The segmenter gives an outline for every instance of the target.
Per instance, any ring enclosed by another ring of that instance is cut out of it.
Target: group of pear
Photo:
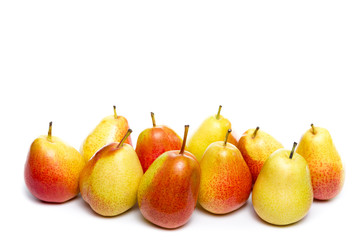
[[[344,182],[344,169],[339,155],[327,130],[313,125],[302,137],[298,146],[295,142],[291,151],[284,149],[282,144],[269,134],[257,128],[247,130],[238,140],[233,133],[230,121],[220,114],[221,105],[216,114],[207,118],[186,142],[189,126],[186,124],[183,139],[169,127],[162,125],[156,125],[154,114],[151,113],[153,127],[146,129],[140,133],[134,150],[130,135],[132,131],[126,118],[117,114],[114,105],[114,114],[104,118],[86,138],[79,151],[52,135],[52,123],[50,121],[48,135],[39,136],[31,145],[25,165],[24,177],[27,187],[34,196],[42,201],[60,203],[76,197],[80,191],[83,200],[89,204],[93,211],[104,216],[116,216],[128,210],[137,203],[144,218],[154,224],[164,228],[176,228],[185,224],[190,218],[198,203],[204,209],[214,214],[225,214],[239,209],[248,199],[252,190],[252,203],[255,211],[262,220],[277,225],[285,225],[294,223],[302,219],[308,212],[314,199],[327,200],[333,198],[340,192]]]

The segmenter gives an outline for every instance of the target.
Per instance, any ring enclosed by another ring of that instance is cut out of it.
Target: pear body
[[[178,150],[172,150],[164,153],[158,157],[148,169],[141,180],[138,192],[138,202],[139,208],[144,218],[156,225],[165,228],[176,228],[185,224],[190,218],[196,206],[198,196],[200,180],[200,166],[193,154],[186,151],[180,155]]]
[[[217,114],[204,120],[197,130],[193,134],[189,140],[187,144],[187,150],[195,155],[196,159],[201,160],[204,153],[207,147],[212,143],[218,141],[223,141],[225,137],[227,130],[231,128],[231,122],[225,118],[221,114],[217,119]],[[228,142],[236,145],[237,141],[234,135],[231,133],[228,138]]]
[[[300,155],[295,153],[292,159],[289,159],[290,151],[283,149],[279,149],[274,152],[266,161],[253,187],[252,198],[253,207],[260,218],[267,222],[277,225],[287,225],[299,221],[306,215],[310,208],[313,200],[313,193],[311,183],[310,171],[306,160]]]
[[[278,149],[283,148],[283,145],[279,142],[273,137],[269,134],[261,130],[257,131],[254,138],[254,133],[255,129],[248,129],[242,136],[239,141],[237,145],[245,161],[249,167],[250,171],[252,175],[253,182],[254,184],[256,180],[258,175],[259,174],[264,163],[272,153]]]
[[[174,131],[170,128],[166,126],[159,125],[151,128],[146,129],[140,133],[137,142],[136,148],[135,150],[138,156],[144,172],[146,172],[149,167],[155,160],[158,157],[163,153],[167,151],[174,150],[181,150],[182,141],[181,137]]]
[[[211,143],[206,150],[200,163],[201,171],[202,171],[200,184],[199,201],[200,205],[206,210],[215,214],[225,214],[233,211],[241,207],[247,200],[250,194],[252,186],[252,179],[250,171],[239,150],[232,144],[228,142],[225,146],[223,141]]]
[[[87,137],[84,141],[80,149],[80,152],[83,156],[87,162],[99,149],[108,144],[115,142],[120,142],[123,137],[124,137],[126,133],[129,128],[128,122],[126,118],[122,116],[116,116],[112,115],[104,118]],[[131,138],[130,136],[126,139],[125,143],[132,145]]]
[[[333,143],[330,133],[325,128],[315,127],[315,134],[311,127],[302,137],[296,152],[303,156],[308,162],[311,174],[314,194],[314,198],[320,200],[328,200],[333,198],[338,195],[342,188],[344,183],[344,168],[340,157]]]
[[[113,216],[121,214],[131,208],[136,202],[136,196],[139,183],[143,173],[141,165],[133,148],[128,144],[124,143],[122,146],[118,147],[118,143],[111,143],[102,148],[89,160],[81,173],[79,182],[81,194],[85,202],[87,202],[94,211],[99,214],[105,216]]]
[[[25,165],[25,169],[24,173],[25,177],[25,182],[29,190],[34,196],[42,201],[60,203],[75,197],[79,192],[78,182],[80,173],[85,165],[85,161],[79,152],[71,146],[65,143],[59,138],[52,136],[49,140],[48,136],[40,136],[39,138],[35,139],[30,148]]]

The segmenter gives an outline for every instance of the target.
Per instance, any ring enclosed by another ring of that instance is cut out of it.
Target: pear
[[[261,130],[260,131],[258,126],[256,129],[250,129],[245,132],[240,139],[237,145],[245,161],[249,167],[250,171],[252,175],[253,182],[254,184],[260,171],[264,163],[267,159],[274,151],[283,147],[284,146],[273,137],[269,134]]]
[[[292,151],[284,149],[279,149],[272,153],[263,166],[253,187],[252,198],[253,207],[260,218],[269,223],[277,225],[285,225],[297,222],[303,218],[308,212],[311,206],[313,199],[313,194],[309,167],[305,159],[300,155],[294,152],[297,143],[294,143]]]
[[[195,155],[196,159],[201,160],[204,153],[207,147],[212,143],[218,141],[223,141],[224,138],[228,129],[231,129],[231,122],[227,119],[223,117],[220,113],[222,107],[220,104],[217,114],[209,117],[205,119],[189,140],[187,147],[187,150]],[[228,141],[236,146],[237,141],[234,135],[230,134]]]
[[[200,183],[199,202],[204,209],[215,214],[225,214],[233,211],[241,207],[248,200],[252,186],[252,177],[250,171],[241,154],[238,148],[232,144],[227,142],[231,129],[229,129],[227,133],[224,141],[218,141],[210,144],[206,150],[200,163],[201,171],[202,171]]]
[[[151,116],[153,124],[153,128],[148,128],[141,132],[138,137],[137,142],[136,148],[135,150],[138,156],[144,172],[145,172],[155,159],[165,152],[171,150],[180,150],[182,144],[182,140],[176,132],[170,128],[166,126],[162,125],[156,125],[154,113],[151,112]]]
[[[73,198],[79,194],[79,188],[78,184],[80,173],[85,165],[85,162],[82,156],[76,149],[64,142],[59,138],[52,135],[52,123],[50,121],[48,135],[43,135],[34,140],[30,148],[25,165],[25,169],[24,173],[26,186],[35,197],[43,201],[48,202],[61,203]]]
[[[339,155],[332,140],[330,133],[325,128],[315,127],[311,123],[311,127],[302,137],[296,152],[303,156],[307,160],[310,169],[314,194],[314,198],[320,200],[328,200],[333,198],[338,195],[342,188],[344,183],[344,169]]]
[[[79,184],[81,194],[85,202],[87,202],[94,211],[99,214],[105,216],[113,216],[121,214],[131,208],[136,202],[136,197],[139,183],[143,174],[142,168],[138,158],[134,150],[131,145],[124,143],[131,132],[131,129],[129,129],[123,139],[118,143],[110,143],[102,148],[89,160],[81,173]]]
[[[144,218],[156,225],[165,228],[176,228],[185,224],[190,218],[196,206],[198,196],[200,180],[200,166],[194,155],[184,150],[189,126],[186,124],[183,143],[180,151],[176,150],[167,151],[161,155],[153,162],[145,173],[141,180],[138,191],[138,202],[139,208]]]
[[[87,161],[102,147],[110,143],[118,142],[124,137],[126,133],[129,128],[128,122],[126,118],[122,116],[118,116],[116,112],[116,106],[113,106],[114,110],[114,115],[106,116],[87,137],[84,141],[80,149],[80,152],[83,156],[86,161]],[[126,143],[132,145],[130,136],[126,139]]]

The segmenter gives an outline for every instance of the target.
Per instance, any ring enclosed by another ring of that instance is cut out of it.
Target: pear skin
[[[176,228],[181,226],[188,222],[196,206],[198,196],[200,180],[200,166],[194,155],[184,150],[186,139],[186,133],[184,137],[184,142],[181,150],[174,150],[168,151],[159,156],[148,169],[141,180],[138,191],[138,202],[139,208],[144,218],[156,225],[165,228]]]
[[[303,218],[308,212],[311,206],[313,199],[313,194],[309,167],[305,159],[300,155],[296,153],[292,157],[289,157],[291,153],[290,150],[280,149],[272,153],[265,163],[254,185],[252,195],[252,201],[255,212],[265,221],[277,225],[285,225],[297,222]],[[294,147],[292,152],[294,152]]]
[[[215,214],[225,214],[233,211],[241,207],[248,200],[252,186],[252,177],[250,171],[241,154],[238,148],[225,140],[212,143],[206,150],[200,163],[201,171],[202,171],[200,184],[199,201],[200,205],[206,210]]]
[[[174,150],[180,150],[182,145],[182,139],[175,131],[168,127],[163,125],[156,125],[155,120],[154,114],[152,112],[151,114],[153,121],[153,127],[146,129],[139,134],[137,141],[136,148],[135,150],[138,156],[144,172],[146,172],[149,167],[157,157],[159,157],[163,153],[167,151]]]
[[[126,211],[135,205],[137,192],[140,181],[143,174],[142,168],[138,158],[133,148],[128,144],[110,143],[102,148],[89,160],[81,173],[79,182],[81,194],[85,202],[87,202],[94,211],[103,216],[116,216]]]
[[[308,162],[311,174],[314,194],[314,198],[320,200],[328,200],[333,198],[338,195],[342,188],[344,183],[344,168],[340,157],[336,149],[329,132],[324,128],[316,127],[312,126],[302,137],[296,152],[303,156]]]
[[[59,203],[64,202],[77,196],[79,192],[79,188],[78,184],[80,173],[85,165],[85,161],[81,155],[76,149],[62,141],[61,139],[51,135],[52,122],[50,123],[49,130],[49,134],[46,136],[41,136],[33,141],[30,148],[25,165],[25,169],[24,173],[26,186],[34,196],[42,201]]]
[[[258,126],[256,129],[250,129],[245,132],[240,139],[237,145],[245,161],[249,167],[250,171],[252,175],[253,182],[254,184],[260,171],[264,163],[272,153],[278,149],[283,148],[283,145],[279,142],[273,137],[269,134],[261,130],[260,131]]]
[[[114,105],[114,115],[111,115],[104,118],[87,137],[84,141],[80,149],[80,152],[83,156],[86,161],[87,161],[101,148],[109,143],[118,142],[124,137],[129,128],[128,120],[124,117],[116,114],[116,108]],[[129,135],[125,143],[132,145],[131,138]]]
[[[223,141],[226,135],[227,130],[231,128],[231,122],[227,119],[223,117],[220,113],[222,107],[220,104],[219,108],[218,113],[205,119],[189,140],[187,146],[187,150],[195,155],[196,159],[201,160],[204,153],[207,147],[212,143],[218,141]],[[237,144],[236,138],[231,134],[228,141],[229,142],[235,145]]]

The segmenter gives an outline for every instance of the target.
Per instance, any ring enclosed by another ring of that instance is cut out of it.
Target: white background
[[[0,1],[0,74],[1,122],[0,126],[1,146],[1,194],[0,215],[2,220],[0,238],[59,239],[124,239],[151,238],[170,239],[199,238],[206,239],[231,238],[240,239],[255,238],[294,239],[313,238],[332,239],[351,234],[358,237],[359,195],[359,88],[356,83],[360,80],[360,1],[96,1]],[[163,230],[145,221],[137,207],[117,217],[105,218],[93,213],[80,197],[63,204],[48,204],[40,202],[30,195],[24,184],[23,169],[30,143],[38,136],[47,133],[48,121],[53,121],[53,134],[77,148],[88,134],[104,116],[112,115],[112,106],[116,104],[119,114],[127,118],[133,131],[132,138],[135,145],[138,134],[144,129],[151,126],[150,111],[156,112],[157,123],[169,125],[182,136],[184,124],[190,124],[190,135],[207,116],[216,113],[219,104],[223,105],[222,114],[232,122],[234,131],[241,134],[249,128],[259,126],[290,148],[312,124],[329,129],[346,169],[345,185],[341,194],[329,202],[314,202],[307,217],[295,224],[285,227],[272,226],[261,221],[253,211],[251,200],[238,211],[224,216],[214,216],[197,208],[188,224],[176,230]]]

